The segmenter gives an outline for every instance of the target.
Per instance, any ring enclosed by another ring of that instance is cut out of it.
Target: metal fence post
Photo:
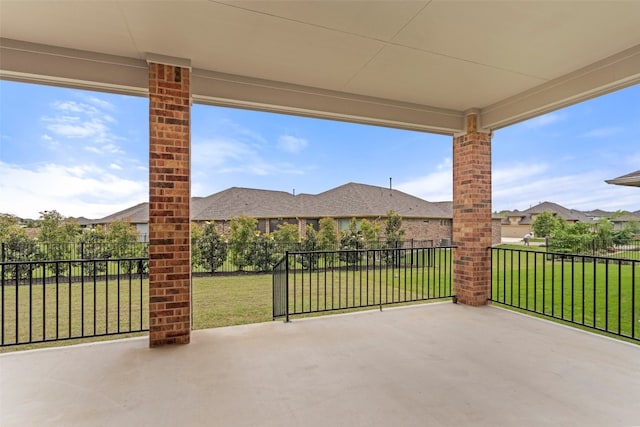
[[[289,321],[289,251],[285,251],[285,322],[288,323]]]

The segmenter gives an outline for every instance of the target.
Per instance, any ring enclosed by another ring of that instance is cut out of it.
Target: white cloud
[[[110,169],[117,170],[122,170],[122,167],[120,165],[113,163],[112,162],[109,166]]]
[[[308,141],[305,139],[292,136],[288,135],[281,135],[278,140],[278,148],[283,151],[291,153],[296,153],[304,149],[308,145]]]
[[[104,109],[113,110],[114,106],[107,101],[103,101],[95,97],[86,97],[88,102],[64,101],[57,101],[51,104],[54,113],[41,118],[49,134],[42,137],[46,140],[53,140],[52,135],[62,140],[80,140],[87,144],[84,148],[88,151],[99,154],[122,154],[123,150],[115,142],[122,140],[112,129],[118,122],[109,114]]]
[[[604,180],[610,177],[600,170],[593,170],[584,173],[564,174],[562,170],[554,171],[556,175],[552,175],[550,168],[545,165],[529,165],[504,168],[495,170],[493,176],[493,210],[514,209],[525,209],[544,201],[554,202],[568,208],[588,210],[597,208],[614,210],[621,209],[636,210],[640,205],[640,192],[633,188],[622,188],[606,184]]]
[[[582,134],[583,137],[592,138],[604,138],[614,136],[620,133],[624,130],[619,127],[605,127],[593,129]]]
[[[452,162],[450,158],[446,158],[436,167],[436,171],[424,176],[398,184],[395,188],[399,190],[423,199],[430,201],[448,201],[452,200]]]
[[[604,180],[614,177],[601,170],[593,170],[583,173],[566,173],[562,170],[554,170],[546,163],[515,163],[505,167],[494,168],[492,175],[492,190],[493,210],[514,209],[526,209],[540,202],[547,201],[558,203],[568,208],[588,210],[597,208],[612,210],[623,209],[635,211],[640,208],[640,192],[635,188],[607,185]],[[452,168],[451,159],[447,158],[442,161],[435,170],[427,175],[399,184],[393,187],[405,192],[430,201],[452,200]]]
[[[562,113],[554,112],[550,113],[535,118],[525,122],[525,126],[529,128],[539,128],[547,126],[556,123],[565,119],[565,117]]]
[[[304,172],[288,163],[280,162],[271,162],[265,159],[258,150],[249,144],[234,140],[219,139],[192,143],[194,169],[205,171],[207,175],[210,173],[242,173],[259,176],[281,174],[300,174]]]
[[[530,164],[519,162],[521,163],[515,163],[506,168],[499,168],[492,171],[492,181],[494,188],[499,188],[506,187],[542,174],[548,170],[548,165],[540,163]]]
[[[266,144],[267,141],[260,133],[246,127],[226,118],[222,118],[224,119],[219,120],[219,131],[223,132],[227,134],[233,135],[233,139],[237,139],[241,140],[245,142],[256,142],[260,144]]]
[[[22,217],[37,218],[40,211],[54,209],[66,216],[84,216],[90,218],[99,218],[148,199],[147,182],[123,178],[107,172],[98,166],[90,164],[72,167],[55,164],[45,164],[30,168],[0,162],[0,212],[15,214]]]

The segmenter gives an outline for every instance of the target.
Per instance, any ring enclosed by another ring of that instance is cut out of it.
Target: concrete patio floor
[[[277,322],[194,331],[190,345],[149,349],[147,337],[0,355],[0,426],[46,425],[77,426],[472,426],[640,426],[640,347],[493,307],[476,308],[448,303],[440,303],[368,312],[299,320],[289,323]]]

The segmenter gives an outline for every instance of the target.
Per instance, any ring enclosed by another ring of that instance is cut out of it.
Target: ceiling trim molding
[[[640,44],[623,51],[581,69],[489,106],[482,109],[482,125],[491,129],[497,129],[557,110],[602,95],[640,83]]]
[[[222,73],[198,69],[194,69],[192,75],[192,96],[195,103],[257,110],[382,126],[440,134],[451,135],[462,130],[464,126],[464,113],[458,111],[442,109],[414,104],[321,89]]]
[[[148,96],[148,67],[146,61],[123,57],[37,44],[7,39],[0,39],[0,55],[2,59],[0,67],[0,78],[15,81],[59,86],[138,96]]]
[[[174,66],[191,70],[192,68],[190,59],[180,58],[169,56],[149,52],[145,54],[145,57],[147,64],[154,63],[167,65]]]

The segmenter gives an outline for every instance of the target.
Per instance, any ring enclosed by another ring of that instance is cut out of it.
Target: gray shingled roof
[[[226,190],[192,201],[192,219],[197,220],[228,219],[242,215],[260,218],[297,217],[302,215],[302,210],[295,198],[299,197],[286,192],[233,187]]]
[[[389,210],[393,210],[401,216],[406,217],[446,218],[452,218],[452,202],[430,202],[397,190],[381,187],[355,183],[349,183],[308,198],[305,204],[304,213],[306,217],[366,217],[385,216]]]
[[[293,195],[287,192],[233,187],[206,197],[192,197],[191,216],[193,220],[204,221],[213,219],[226,220],[242,215],[260,218],[312,218],[331,217],[340,218],[385,216],[390,209],[404,217],[437,218],[452,218],[452,202],[430,202],[397,190],[363,184],[349,183],[316,195],[308,194]],[[106,223],[119,220],[135,223],[148,223],[148,203],[141,203],[137,205],[95,221],[95,223]]]
[[[387,211],[392,210],[404,217],[452,218],[452,202],[429,202],[402,192],[381,187],[354,183],[349,183],[316,195],[306,194],[293,195],[287,192],[241,188],[234,187],[193,202],[192,215],[193,220],[226,219],[241,215],[263,218],[297,217],[306,218],[335,217],[368,217],[385,216]]]
[[[93,223],[104,224],[116,221],[122,221],[135,224],[139,224],[148,223],[149,213],[149,205],[147,201],[115,213],[100,219],[94,220]]]
[[[609,217],[614,213],[610,211],[605,211],[600,209],[596,209],[594,210],[588,211],[584,211],[583,213],[588,216],[592,217],[605,218]]]
[[[562,218],[566,220],[569,220],[585,222],[590,222],[591,220],[588,216],[581,212],[576,210],[566,208],[562,206],[552,202],[546,201],[521,212],[528,215],[537,214],[547,211],[553,213]]]

